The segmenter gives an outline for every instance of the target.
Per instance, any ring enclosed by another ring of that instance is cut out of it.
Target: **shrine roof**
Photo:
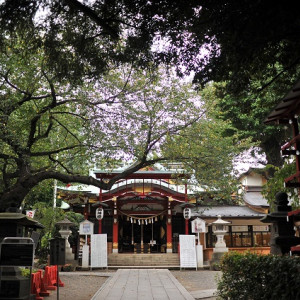
[[[197,208],[193,208],[192,211],[192,216],[205,217],[211,217],[215,218],[216,216],[221,215],[223,219],[223,217],[241,217],[246,218],[244,217],[253,218],[261,218],[265,216],[265,214],[257,212],[245,206],[215,206],[211,207],[202,207],[198,208],[200,212],[197,212]]]
[[[294,86],[285,96],[267,117],[265,121],[265,123],[270,123],[274,122],[281,123],[287,122],[288,120],[293,118],[295,114],[299,115],[300,111],[300,79]]]
[[[178,177],[183,178],[190,178],[190,176],[189,175],[182,172],[180,173],[177,171],[154,170],[153,170],[140,170],[133,173],[131,174],[126,176],[125,179],[170,179]],[[117,175],[121,174],[125,171],[121,169],[119,170],[108,171],[106,170],[94,170],[94,175],[95,173],[96,178],[107,178],[107,179],[115,177]]]
[[[243,197],[245,202],[252,206],[267,207],[269,207],[269,205],[267,201],[259,191],[249,191],[245,193]]]

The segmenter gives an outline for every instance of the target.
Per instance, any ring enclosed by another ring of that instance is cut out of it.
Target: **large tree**
[[[106,124],[102,117],[86,125],[91,113],[96,115],[95,101],[101,111],[110,116],[122,115],[112,110],[104,109],[96,99],[105,99],[106,104],[111,104],[114,93],[110,92],[107,98],[103,97],[106,93],[97,89],[91,100],[91,87],[104,86],[99,83],[109,82],[103,75],[125,63],[140,68],[152,67],[162,62],[175,65],[178,73],[195,71],[195,81],[202,84],[212,81],[218,82],[226,81],[226,93],[232,97],[228,102],[231,109],[239,106],[246,94],[248,101],[244,107],[250,107],[249,100],[265,87],[280,81],[278,96],[298,74],[299,60],[297,56],[300,46],[298,36],[299,22],[295,3],[274,3],[270,1],[145,1],[86,1],[68,0],[62,1],[22,0],[18,1],[3,1],[0,6],[0,50],[3,63],[13,50],[16,57],[15,61],[1,67],[3,89],[1,105],[1,134],[4,138],[1,153],[3,174],[10,174],[1,183],[6,192],[2,194],[2,199],[20,201],[29,186],[38,182],[34,176],[20,181],[15,178],[17,174],[25,175],[33,170],[28,160],[34,159],[36,165],[45,168],[40,153],[46,153],[49,161],[65,170],[65,176],[73,172],[72,168],[85,160],[85,154],[104,153],[112,142],[98,136],[101,143],[89,148],[88,153],[84,141],[89,141],[96,125]],[[116,150],[120,145],[135,154],[141,154],[145,148],[130,149],[130,145],[120,139],[113,144]],[[56,158],[57,150],[52,149],[53,144],[68,152],[59,158],[64,158],[63,163]],[[10,180],[18,182],[18,189],[13,192],[10,184]],[[44,137],[49,137],[54,128],[55,134],[51,135],[51,142],[44,145]],[[35,55],[36,61],[26,59],[29,52]],[[144,164],[137,164],[127,172],[133,172]],[[56,178],[54,169],[45,178]],[[239,117],[247,114],[248,110],[235,114]],[[66,143],[57,140],[57,136],[65,138]],[[122,94],[123,88],[117,85],[118,93]],[[132,135],[129,139],[136,145],[136,140]],[[85,104],[78,102],[78,98],[85,99]],[[69,181],[69,177],[59,178],[63,181]],[[71,157],[77,164],[69,164]],[[34,63],[40,66],[37,72]],[[135,115],[122,111],[127,116]],[[76,180],[82,180],[79,175]]]
[[[150,62],[167,62],[175,65],[178,73],[195,71],[195,81],[202,86],[211,81],[218,82],[226,82],[226,89],[221,89],[222,95],[221,109],[225,112],[224,117],[233,119],[233,124],[246,135],[253,137],[267,154],[268,162],[279,166],[282,162],[278,155],[283,133],[261,125],[265,117],[277,101],[287,90],[299,76],[299,60],[300,46],[299,34],[300,21],[297,14],[297,5],[296,1],[279,2],[255,0],[237,1],[172,1],[168,0],[160,1],[91,1],[83,2],[75,0],[55,1],[21,0],[23,1],[4,1],[0,8],[1,33],[0,46],[4,44],[8,33],[13,36],[17,32],[29,32],[34,38],[30,48],[43,47],[47,55],[44,63],[61,79],[82,80],[82,75],[93,77],[98,76],[109,69],[111,60],[118,63],[130,62],[140,67],[144,67]],[[256,133],[263,132],[263,137]]]
[[[0,172],[1,176],[0,187],[0,209],[3,210],[13,202],[19,205],[33,187],[48,179],[56,179],[66,183],[75,182],[95,185],[104,189],[109,189],[119,179],[148,165],[167,160],[189,162],[193,161],[201,162],[209,168],[216,168],[229,173],[228,165],[224,163],[224,169],[210,163],[215,159],[220,159],[220,153],[204,150],[207,146],[203,141],[202,131],[193,130],[193,137],[186,134],[188,129],[204,126],[212,121],[207,119],[208,114],[202,108],[200,98],[189,84],[181,83],[169,74],[165,74],[165,70],[147,71],[137,71],[129,65],[113,68],[104,75],[93,78],[87,77],[79,84],[57,78],[55,73],[44,64],[46,54],[40,49],[34,52],[19,40],[13,48],[8,47],[0,55],[1,76],[0,129]],[[88,176],[88,168],[95,166],[105,168],[112,168],[126,161],[133,164],[122,173],[108,182],[102,182]],[[230,160],[231,147],[235,141],[219,139],[220,143],[218,149],[222,149],[222,159]],[[188,147],[183,152],[170,151],[180,144],[185,144],[192,138],[194,147]],[[206,153],[205,159],[196,153]],[[174,139],[179,141],[174,146]],[[210,162],[209,156],[214,157]],[[222,133],[222,127],[218,125]]]

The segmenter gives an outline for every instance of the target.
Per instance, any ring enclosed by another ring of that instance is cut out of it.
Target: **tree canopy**
[[[32,187],[42,180],[55,178],[64,182],[75,181],[100,186],[90,177],[83,177],[78,167],[87,166],[87,157],[106,158],[106,163],[112,163],[130,157],[139,162],[125,172],[133,172],[146,165],[162,159],[161,155],[166,153],[165,142],[171,143],[177,139],[184,144],[178,132],[184,133],[198,121],[201,114],[182,87],[180,92],[172,87],[155,89],[154,85],[147,90],[148,85],[161,81],[143,73],[164,63],[174,67],[180,76],[195,71],[194,81],[202,86],[212,81],[220,84],[218,105],[224,112],[223,119],[231,118],[233,126],[243,131],[244,137],[255,135],[254,140],[259,141],[264,150],[271,148],[277,150],[280,141],[275,140],[275,146],[267,143],[274,140],[259,125],[268,111],[299,74],[299,21],[296,3],[292,1],[286,3],[266,1],[160,1],[81,1],[73,0],[55,1],[33,0],[2,1],[0,7],[1,101],[0,105],[1,167],[2,174],[0,206],[3,210],[8,200],[20,202]],[[237,138],[235,128],[226,128],[227,133],[232,132],[230,143]],[[152,97],[166,101],[143,101]],[[124,74],[116,71],[121,67],[125,68]],[[101,188],[110,188],[112,182]],[[146,95],[141,92],[141,85],[145,90]],[[154,117],[154,112],[162,118]]]
[[[300,23],[297,13],[297,5],[295,1],[277,2],[256,0],[236,1],[148,1],[144,0],[134,1],[97,1],[83,2],[75,0],[55,1],[21,0],[23,1],[4,1],[0,7],[0,22],[1,26],[0,45],[1,49],[6,48],[7,36],[10,35],[10,43],[18,34],[25,41],[29,34],[32,38],[28,46],[32,48],[43,48],[45,53],[44,63],[59,80],[68,79],[74,82],[99,76],[111,68],[111,62],[118,64],[129,63],[143,69],[149,64],[167,63],[174,66],[179,74],[195,72],[194,81],[203,87],[208,82],[225,82],[220,91],[222,92],[221,110],[225,112],[224,118],[232,118],[234,126],[248,136],[252,136],[266,154],[269,162],[277,166],[282,164],[278,150],[284,133],[263,125],[264,118],[299,76],[299,57],[300,43],[298,35]],[[264,132],[262,138],[257,132]]]
[[[279,79],[288,81],[293,80],[292,75],[298,75],[300,61],[298,56],[300,45],[298,34],[300,23],[297,13],[297,5],[294,1],[278,2],[256,0],[238,1],[162,1],[89,1],[83,2],[75,0],[55,1],[24,0],[20,1],[4,1],[0,7],[1,35],[0,41],[2,45],[8,33],[13,36],[19,32],[31,34],[35,38],[29,47],[44,47],[47,58],[46,63],[62,78],[67,76],[80,79],[83,73],[96,76],[109,67],[109,62],[133,62],[142,67],[148,62],[159,61],[169,62],[177,66],[178,71],[196,71],[195,80],[202,84],[211,81],[229,81],[229,90],[238,94],[249,87],[253,79],[261,80],[257,91]],[[154,43],[157,47],[153,48]]]
[[[226,158],[230,164],[230,152],[235,141],[218,139],[214,141],[219,152],[205,150],[204,136],[201,130],[192,130],[192,136],[186,132],[200,126],[207,127],[209,113],[202,108],[200,98],[192,87],[165,73],[165,69],[151,70],[138,70],[127,64],[112,69],[104,75],[88,79],[81,83],[72,84],[67,80],[60,80],[43,64],[45,54],[42,50],[34,51],[20,41],[12,48],[8,47],[0,56],[1,70],[1,96],[0,109],[1,113],[0,138],[1,151],[0,156],[1,177],[0,190],[0,209],[5,209],[11,202],[20,203],[33,187],[46,179],[56,179],[66,183],[75,182],[94,185],[108,190],[119,179],[146,166],[162,161],[170,160],[177,161],[201,161],[201,156],[195,153],[206,153],[206,158],[202,159],[202,163],[213,169],[208,157],[218,160],[223,159],[224,166],[217,169],[228,173]],[[134,163],[120,175],[105,183],[88,176],[88,169],[92,167],[112,168],[126,161]],[[189,139],[193,139],[193,147],[189,146],[181,152],[170,151],[181,143],[185,145]],[[220,137],[223,131],[222,126],[218,125]]]

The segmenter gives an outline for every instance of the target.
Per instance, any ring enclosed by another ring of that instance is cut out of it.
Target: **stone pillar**
[[[72,232],[69,228],[75,224],[71,222],[66,218],[65,219],[56,223],[56,225],[60,226],[61,230],[60,228],[59,232],[61,236],[61,237],[65,239],[65,254],[66,262],[69,262],[74,260],[75,258],[69,243],[68,238],[71,234]]]
[[[74,254],[72,252],[72,248],[71,250],[70,244],[68,240],[68,238],[72,232],[71,230],[59,230],[61,237],[65,239],[65,256],[66,262],[69,262],[74,260],[75,258]]]

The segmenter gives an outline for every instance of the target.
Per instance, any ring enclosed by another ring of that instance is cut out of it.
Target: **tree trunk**
[[[30,189],[24,188],[21,184],[17,184],[19,185],[16,185],[10,190],[0,195],[0,212],[2,212],[6,211],[7,208],[12,207],[20,207],[23,200],[26,196],[29,193]]]
[[[281,139],[277,139],[276,136],[273,136],[266,140],[261,144],[261,146],[266,155],[267,163],[278,167],[282,166],[284,162],[283,158],[282,158],[280,150],[281,150]]]

